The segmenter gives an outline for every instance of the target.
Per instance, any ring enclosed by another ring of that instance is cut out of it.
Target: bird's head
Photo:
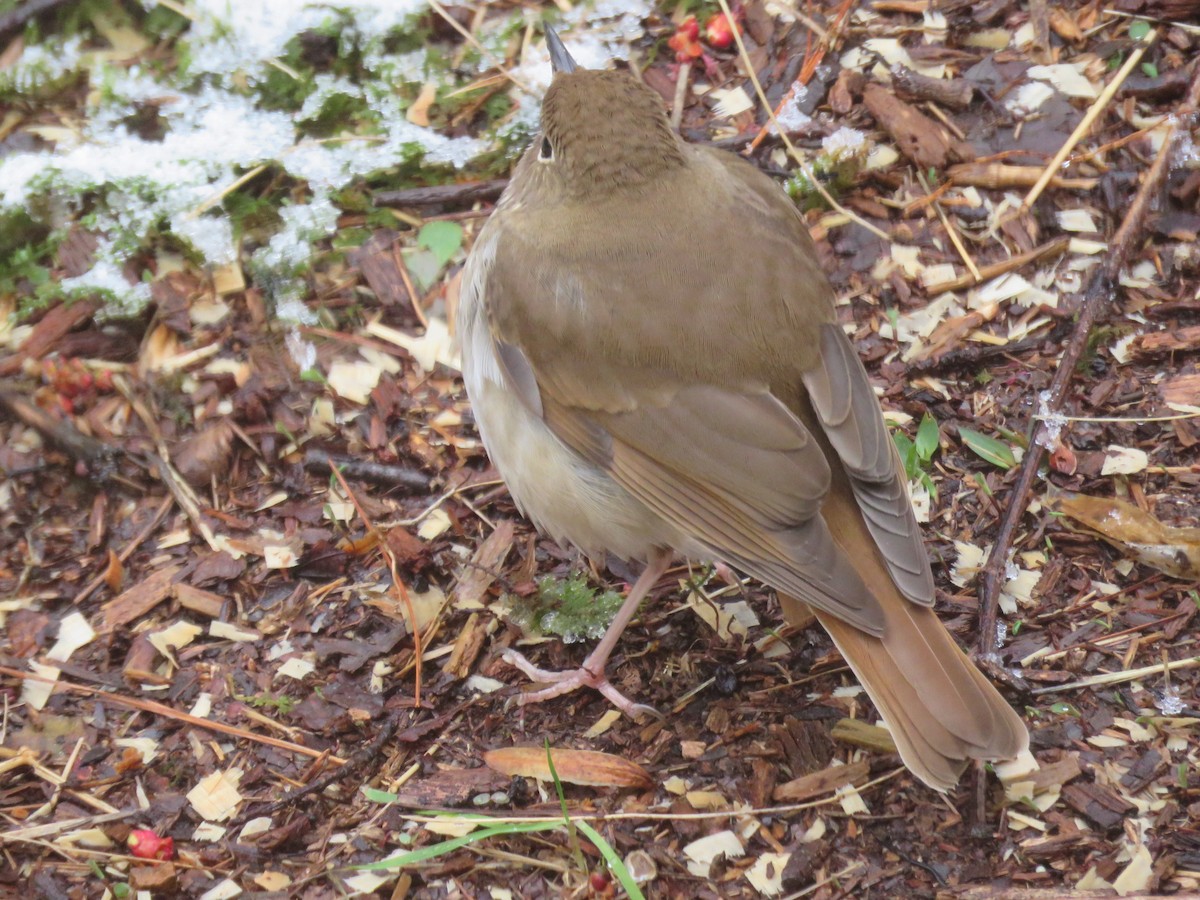
[[[643,185],[684,162],[682,143],[671,129],[660,96],[626,71],[584,69],[578,66],[552,28],[546,27],[546,35],[555,77],[543,100],[541,129],[523,164],[529,177],[563,195],[575,198],[588,198]]]

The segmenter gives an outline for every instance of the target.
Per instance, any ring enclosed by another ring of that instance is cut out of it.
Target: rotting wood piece
[[[798,778],[777,786],[772,794],[776,802],[787,803],[803,802],[822,795],[830,793],[843,786],[865,782],[869,774],[869,765],[865,760],[845,765],[836,765]]]
[[[927,100],[955,110],[963,110],[969,107],[973,99],[975,90],[974,85],[962,79],[953,80],[933,78],[914,71],[902,65],[895,65],[891,71],[893,85],[901,99],[910,100]]]
[[[924,171],[932,167],[939,169],[945,168],[948,163],[969,161],[975,154],[969,145],[952,136],[945,126],[915,109],[878,84],[868,84],[864,91],[863,102],[878,124],[892,137],[901,153]]]
[[[1063,790],[1062,795],[1067,804],[1101,827],[1108,829],[1120,827],[1126,815],[1135,810],[1135,805],[1110,789],[1094,783],[1067,785]]]
[[[498,198],[508,183],[508,179],[493,179],[493,180],[418,187],[394,191],[380,191],[371,196],[377,205],[397,208],[430,206],[459,207],[482,201],[490,201]]]
[[[1185,327],[1143,334],[1136,337],[1130,345],[1136,357],[1150,357],[1166,353],[1192,351],[1200,348],[1200,326],[1187,326]]]

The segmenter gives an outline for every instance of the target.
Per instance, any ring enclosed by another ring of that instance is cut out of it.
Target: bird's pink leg
[[[533,681],[547,686],[520,694],[518,702],[522,705],[544,701],[584,687],[591,687],[601,692],[618,709],[635,719],[645,714],[658,715],[657,711],[648,705],[634,703],[619,692],[607,678],[606,666],[618,640],[634,616],[641,602],[670,565],[671,557],[667,552],[657,551],[649,561],[646,568],[629,591],[620,609],[601,640],[578,669],[555,672],[542,669],[534,665],[521,654],[513,650],[505,650],[503,660],[519,669]]]

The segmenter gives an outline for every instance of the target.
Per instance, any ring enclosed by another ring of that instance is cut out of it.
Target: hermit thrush
[[[513,652],[505,657],[547,687],[524,698],[542,700],[586,685],[597,688],[626,713],[639,710],[608,682],[604,666],[620,634],[675,554],[725,562],[779,590],[786,615],[811,606],[882,714],[909,769],[935,789],[952,787],[969,758],[1012,758],[1028,745],[1022,720],[960,650],[933,612],[933,578],[894,449],[865,371],[835,317],[834,296],[802,218],[783,190],[747,162],[724,152],[684,143],[671,130],[659,97],[626,72],[579,70],[555,34],[546,29],[555,75],[543,101],[541,132],[521,160],[492,217],[481,231],[465,268],[458,320],[464,378],[484,444],[521,510],[543,531],[593,554],[607,552],[648,563],[607,634],[578,671],[544,672]]]

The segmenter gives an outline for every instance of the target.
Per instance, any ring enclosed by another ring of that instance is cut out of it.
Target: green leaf
[[[373,802],[382,803],[390,803],[398,800],[398,795],[394,793],[382,791],[374,788],[366,787],[361,790],[365,797]]]
[[[548,766],[559,801],[568,836],[570,846],[577,865],[581,871],[589,871],[579,841],[577,828],[570,816],[562,783],[557,774],[548,737],[544,739],[544,748],[546,752]]]
[[[1007,445],[991,437],[961,426],[959,430],[961,441],[982,459],[1000,468],[1007,469],[1013,468],[1016,464],[1016,460],[1011,448]]]
[[[927,472],[920,472],[919,481],[926,489],[929,493],[932,500],[936,503],[938,496],[938,491],[931,478]]]
[[[893,440],[899,454],[906,476],[910,480],[916,477],[920,470],[915,444],[902,432],[895,430],[892,434]]]
[[[917,432],[915,444],[916,453],[922,463],[928,463],[939,446],[939,430],[936,420],[927,412],[923,417]]]
[[[974,473],[976,483],[985,494],[989,497],[993,497],[994,495],[983,474],[979,472]]]
[[[1028,449],[1028,440],[1026,435],[1012,430],[1001,425],[997,425],[996,430],[999,435],[1013,445]]]
[[[418,245],[431,251],[439,262],[439,266],[444,266],[461,248],[463,240],[463,228],[459,223],[448,221],[436,221],[428,223],[421,228],[418,234],[417,241]]]
[[[1145,62],[1140,65],[1142,70],[1149,78],[1157,78],[1160,73],[1156,64],[1152,62]]]
[[[1130,24],[1128,31],[1129,37],[1135,40],[1144,40],[1151,30],[1150,22],[1143,20],[1136,20]]]
[[[444,266],[437,254],[426,248],[408,248],[404,253],[405,262],[418,287],[423,291],[427,290],[435,284]]]
[[[899,313],[897,307],[888,307],[886,311],[889,323],[891,324],[893,331],[893,336],[898,329]]]

